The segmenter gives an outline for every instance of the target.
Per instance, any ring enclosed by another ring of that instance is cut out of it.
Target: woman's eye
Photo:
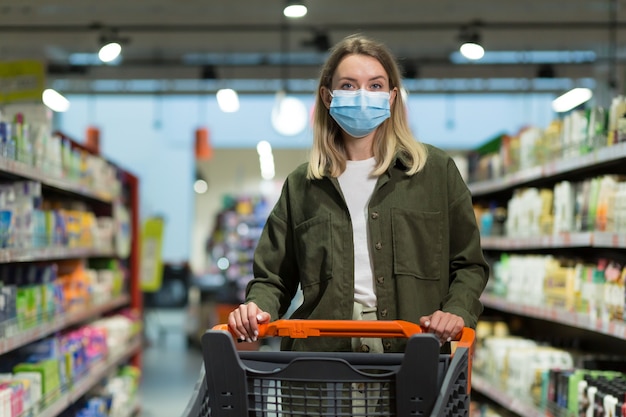
[[[382,85],[380,84],[374,84],[369,88],[374,89],[381,89],[382,87]]]
[[[350,83],[345,83],[341,85],[341,89],[346,89],[344,90],[352,89],[355,87]]]

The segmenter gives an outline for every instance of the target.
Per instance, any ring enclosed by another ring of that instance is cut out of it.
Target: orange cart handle
[[[380,321],[374,320],[370,321],[364,320],[314,320],[292,319],[281,319],[269,323],[259,324],[259,337],[270,337],[274,336],[296,338],[321,337],[348,337],[407,338],[414,334],[427,332],[422,327],[414,323],[402,320]],[[465,327],[454,340],[458,342],[457,347],[465,347],[472,348],[475,340],[475,330]],[[232,332],[227,324],[217,324],[212,330],[218,330],[229,331],[236,339],[236,335]]]

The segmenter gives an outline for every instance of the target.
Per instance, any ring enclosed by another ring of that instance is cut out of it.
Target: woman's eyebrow
[[[378,75],[368,79],[368,81],[381,80],[386,81],[386,77],[383,75]],[[358,80],[356,79],[351,77],[345,76],[340,78],[339,77],[338,81],[348,81],[355,82]]]

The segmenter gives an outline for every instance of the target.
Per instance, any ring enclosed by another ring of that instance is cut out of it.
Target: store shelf
[[[595,232],[593,234],[593,247],[612,248],[618,248],[622,249],[626,248],[626,233]]]
[[[473,196],[477,196],[500,191],[504,189],[513,187],[537,180],[542,178],[543,174],[542,175],[543,170],[541,166],[538,166],[506,175],[501,177],[483,181],[467,184]]]
[[[528,417],[542,417],[546,416],[546,412],[535,407],[527,402],[520,399],[516,396],[510,394],[502,390],[495,384],[490,383],[487,378],[480,375],[476,372],[472,372],[471,383],[472,389],[481,393],[505,408],[521,416]]]
[[[60,398],[40,412],[36,417],[55,417],[83,396],[88,391],[111,372],[123,363],[129,360],[131,356],[138,352],[141,348],[141,336],[136,336],[126,349],[116,355],[95,364],[88,372],[85,376],[76,381],[70,389],[62,394]]]
[[[572,300],[557,299],[560,294],[547,295],[545,301],[537,291],[520,293],[525,287],[524,276],[513,276],[511,282],[505,279],[508,271],[503,271],[502,296],[484,293],[480,298],[485,307],[493,310],[485,312],[487,316],[501,316],[498,312],[507,313],[501,318],[510,328],[512,335],[521,336],[518,326],[513,326],[511,320],[519,322],[523,328],[529,318],[545,321],[528,338],[548,341],[556,333],[570,334],[574,329],[580,329],[574,333],[580,338],[580,346],[596,346],[606,338],[613,338],[616,352],[622,351],[620,343],[626,342],[626,322],[618,316],[610,315],[608,307],[603,310],[591,308],[583,313],[574,311]],[[596,196],[581,184],[603,176],[623,174],[626,161],[626,143],[619,143],[613,146],[603,147],[583,155],[568,157],[514,173],[468,184],[475,204],[482,209],[476,213],[480,218],[482,210],[493,206],[507,210],[515,196],[523,194],[526,188],[533,187],[551,189],[562,180],[576,184],[574,192],[587,202]],[[493,268],[498,269],[499,257],[503,254],[519,254],[519,261],[502,268],[524,268],[532,265],[531,257],[525,254],[538,252],[544,256],[567,256],[573,264],[596,264],[599,257],[611,261],[626,248],[626,233],[622,231],[618,233],[592,230],[541,236],[536,226],[534,232],[528,229],[526,237],[481,236],[481,246],[489,253]],[[506,385],[496,380],[495,375],[480,374],[481,369],[477,368],[472,371],[472,386],[475,392],[483,394],[488,399],[520,416],[536,416],[569,417],[574,415],[567,410],[548,400],[552,398],[551,393],[535,391],[536,386],[509,392],[505,391]],[[592,291],[603,291],[600,285],[594,286]],[[503,294],[507,286],[510,292],[508,296]],[[492,351],[483,353],[491,358]],[[581,354],[595,354],[581,350]],[[555,301],[550,302],[551,295]],[[495,288],[500,288],[497,282]]]
[[[97,161],[106,165],[106,172],[85,180],[77,175],[67,175],[59,171],[53,175],[40,164],[36,165],[0,156],[0,175],[5,183],[16,183],[24,181],[33,181],[41,184],[44,201],[49,201],[54,205],[58,200],[69,207],[79,204],[86,205],[90,210],[99,215],[110,216],[119,221],[114,212],[118,204],[128,211],[128,220],[122,226],[127,227],[132,238],[129,255],[123,256],[118,253],[111,242],[95,241],[93,247],[65,247],[61,246],[32,248],[0,248],[0,265],[22,263],[26,265],[43,261],[47,263],[57,260],[98,258],[115,259],[121,264],[120,268],[128,272],[126,277],[128,286],[127,294],[116,296],[110,293],[95,296],[91,304],[79,305],[67,312],[55,315],[38,312],[38,318],[31,317],[35,309],[30,303],[27,308],[15,306],[18,316],[29,316],[19,320],[15,318],[0,322],[0,361],[4,360],[3,355],[62,331],[71,330],[73,326],[86,324],[120,308],[129,307],[141,311],[142,305],[138,260],[139,242],[139,217],[138,177],[108,161]],[[20,415],[23,417],[56,417],[82,397],[93,387],[117,369],[120,364],[129,362],[136,366],[141,363],[142,336],[137,334],[120,346],[114,347],[106,358],[91,365],[87,371],[69,386],[65,386],[45,402],[45,409],[34,408]],[[130,417],[136,415],[140,407],[138,399],[133,399],[118,417]],[[9,288],[0,302],[8,299],[13,304],[13,288]],[[75,147],[81,145],[66,138]],[[21,280],[16,279],[14,284],[21,285]],[[33,290],[33,300],[37,301],[36,294]],[[44,300],[48,310],[49,300]],[[10,315],[15,316],[12,309]]]
[[[588,154],[552,162],[545,165],[534,167],[494,179],[472,183],[468,185],[473,197],[501,191],[505,189],[517,187],[531,182],[558,175],[571,173],[594,167],[594,166],[619,161],[626,158],[626,143],[620,143],[613,146],[601,148]]]
[[[49,322],[34,327],[30,329],[11,336],[0,338],[0,355],[16,349],[53,333],[69,326],[83,322],[99,316],[104,313],[129,304],[130,300],[130,295],[123,295],[104,303],[66,314],[60,315]]]
[[[614,320],[604,320],[601,318],[595,318],[590,315],[552,308],[544,306],[535,306],[512,303],[511,301],[500,297],[487,294],[482,294],[481,300],[485,306],[502,311],[550,321],[578,328],[592,331],[602,334],[626,340],[626,322]]]
[[[481,237],[481,244],[484,249],[489,250],[517,250],[567,248],[586,247],[626,249],[626,234],[622,233],[598,232],[581,232],[579,233],[563,233],[556,235],[529,237],[505,237],[485,236]]]
[[[113,249],[107,250],[101,250],[89,248],[46,247],[48,248],[40,248],[36,249],[20,248],[0,249],[0,263],[21,262],[27,262],[77,258],[100,257],[111,257],[115,256]]]
[[[6,158],[0,157],[0,171],[6,173],[21,177],[25,179],[37,181],[47,186],[52,187],[65,192],[69,192],[103,202],[110,203],[114,200],[114,196],[97,191],[78,183],[74,180],[55,178],[50,177],[49,174],[43,173],[40,169],[28,165],[22,162]]]

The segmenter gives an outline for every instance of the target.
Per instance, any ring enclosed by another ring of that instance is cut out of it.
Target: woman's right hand
[[[256,341],[258,336],[258,324],[267,323],[271,319],[270,314],[263,311],[253,302],[242,304],[230,313],[228,319],[228,325],[235,333],[237,338],[241,341],[248,341],[246,342]]]

